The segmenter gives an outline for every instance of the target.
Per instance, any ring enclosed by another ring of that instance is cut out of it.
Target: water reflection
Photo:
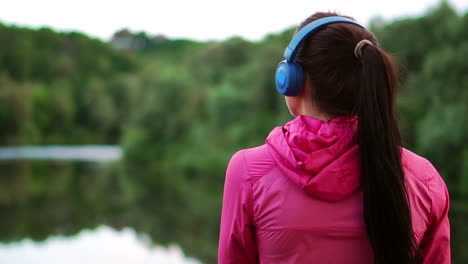
[[[0,245],[0,263],[31,264],[60,264],[64,263],[71,264],[80,264],[84,263],[95,264],[107,263],[120,264],[160,263],[169,264],[199,264],[200,262],[185,257],[180,247],[172,245],[167,248],[158,246],[154,247],[145,242],[145,239],[138,236],[134,230],[128,228],[118,231],[105,226],[101,226],[95,230],[86,230],[82,231],[76,236],[71,238],[67,237],[57,236],[50,237],[43,243],[36,243],[27,239],[20,242],[4,245]]]
[[[138,234],[146,234],[154,244],[166,246],[177,243],[189,255],[202,260],[207,263],[215,263],[218,216],[203,213],[201,217],[191,217],[195,214],[188,203],[186,195],[166,184],[156,175],[148,175],[148,171],[138,168],[128,168],[121,162],[111,162],[103,163],[93,162],[17,160],[13,161],[0,161],[0,241],[6,243],[16,242],[29,237],[35,241],[45,241],[48,237],[56,235],[74,236],[84,229],[93,229],[104,224],[118,230],[128,226],[134,228]],[[212,232],[207,232],[203,226],[209,226]]]
[[[36,159],[47,160],[64,160],[87,161],[94,161],[101,162],[118,160],[122,158],[123,154],[122,148],[119,146],[86,145],[82,146],[33,146],[11,147],[0,147],[0,160]]]
[[[27,238],[40,242],[57,235],[71,237],[77,236],[83,229],[95,229],[104,225],[116,230],[131,227],[139,237],[143,236],[156,245],[165,246],[176,244],[189,256],[200,260],[205,263],[216,263],[217,245],[222,186],[222,181],[205,180],[209,177],[191,172],[185,172],[193,177],[185,180],[175,169],[172,174],[158,174],[158,167],[149,168],[144,166],[130,165],[123,160],[115,162],[91,162],[56,160],[49,161],[39,160],[22,160],[4,161],[0,160],[0,242],[6,244],[21,241]],[[468,256],[465,249],[468,232],[466,227],[467,211],[464,201],[458,202],[453,201],[451,212],[453,263],[466,263]],[[73,251],[69,251],[81,262],[91,260]],[[12,263],[4,260],[0,258],[0,263]],[[114,261],[99,261],[99,263],[111,263]],[[4,251],[0,251],[0,256],[5,256]]]

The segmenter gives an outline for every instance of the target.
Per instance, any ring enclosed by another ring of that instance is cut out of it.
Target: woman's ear
[[[300,92],[297,96],[289,97],[290,96],[285,96],[285,100],[291,115],[294,117],[303,114],[304,105],[305,101],[309,100],[310,92],[310,84],[309,80],[305,75],[304,77],[301,91]]]
[[[292,116],[295,117],[299,115],[300,115],[301,104],[301,100],[302,96],[300,94],[297,96],[292,97],[288,96],[285,96],[285,101],[289,111]],[[302,94],[302,91],[301,92]]]

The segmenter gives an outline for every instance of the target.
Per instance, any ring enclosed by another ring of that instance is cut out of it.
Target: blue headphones
[[[297,32],[285,50],[284,55],[285,60],[280,62],[276,70],[275,82],[278,92],[283,95],[290,96],[296,96],[301,92],[303,85],[303,71],[301,65],[295,62],[294,61],[298,48],[306,38],[329,24],[336,23],[347,23],[356,25],[363,28],[365,28],[353,20],[344,17],[334,16],[327,17],[316,20],[310,23]]]

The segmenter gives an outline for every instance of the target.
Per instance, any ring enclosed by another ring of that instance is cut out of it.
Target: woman
[[[445,183],[429,161],[401,147],[400,135],[394,113],[394,106],[397,78],[395,66],[388,54],[380,48],[373,34],[349,18],[330,13],[316,13],[303,22],[285,52],[286,61],[281,62],[277,70],[276,81],[278,91],[285,95],[287,106],[295,119],[280,127],[273,129],[262,146],[239,151],[232,158],[227,169],[224,192],[219,249],[219,263],[380,263],[438,263],[450,263],[450,234],[448,217],[449,199]]]

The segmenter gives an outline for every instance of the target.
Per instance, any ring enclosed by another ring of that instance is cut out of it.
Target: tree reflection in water
[[[0,241],[9,242],[30,238],[36,241],[43,241],[52,235],[74,236],[83,229],[93,229],[101,225],[106,225],[120,231],[123,227],[131,227],[139,233],[148,235],[154,244],[163,245],[178,244],[186,254],[208,263],[216,263],[217,244],[222,186],[212,186],[215,191],[205,192],[202,186],[179,185],[175,175],[170,175],[173,179],[152,175],[139,168],[128,168],[122,163],[101,163],[62,161],[58,162],[34,161],[19,161],[9,162],[1,161],[0,168]]]
[[[151,238],[152,242],[158,245],[178,244],[187,255],[199,259],[205,263],[216,263],[220,208],[222,191],[222,181],[201,183],[186,181],[176,175],[155,175],[143,167],[128,167],[123,162],[103,163],[62,161],[58,162],[34,161],[20,161],[8,162],[2,161],[0,167],[0,242],[11,242],[29,238],[37,241],[43,241],[53,235],[73,236],[85,229],[93,229],[101,225],[106,225],[118,230],[129,227]],[[451,210],[451,228],[458,232],[452,232],[452,249],[454,259],[468,259],[467,253],[464,249],[464,238],[468,237],[466,222],[468,215],[461,203],[453,203]]]

